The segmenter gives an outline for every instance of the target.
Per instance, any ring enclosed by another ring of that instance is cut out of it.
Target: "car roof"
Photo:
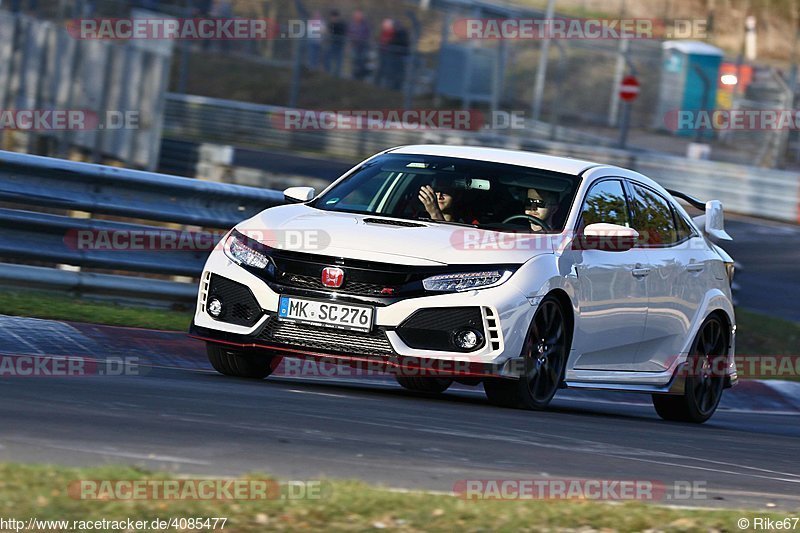
[[[390,153],[442,156],[500,163],[521,166],[574,175],[578,175],[587,169],[599,165],[598,163],[565,157],[552,156],[533,152],[473,146],[456,146],[427,144],[402,146],[389,150]]]

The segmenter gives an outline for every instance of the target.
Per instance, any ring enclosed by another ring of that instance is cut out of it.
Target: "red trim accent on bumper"
[[[483,363],[443,360],[399,355],[395,356],[400,362],[388,360],[388,356],[377,356],[380,360],[366,357],[323,353],[279,346],[256,343],[241,343],[222,340],[189,333],[189,337],[206,342],[243,348],[251,348],[281,352],[285,352],[287,357],[325,361],[349,364],[351,367],[375,370],[404,375],[426,377],[498,377],[496,373],[489,372],[485,369],[494,365]]]

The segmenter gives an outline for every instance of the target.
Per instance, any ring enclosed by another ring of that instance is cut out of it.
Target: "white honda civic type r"
[[[731,293],[734,260],[710,239],[730,239],[724,230],[722,206],[716,200],[705,203],[662,187],[639,173],[613,166],[526,152],[485,148],[421,145],[392,148],[365,160],[317,195],[312,188],[296,187],[284,191],[288,204],[270,208],[234,227],[210,255],[203,271],[191,335],[206,341],[211,365],[222,374],[263,379],[287,356],[342,364],[367,365],[394,373],[401,386],[418,391],[442,392],[453,382],[483,386],[491,403],[543,410],[561,387],[649,393],[661,418],[703,423],[715,412],[723,391],[737,382],[734,360],[735,322]],[[693,220],[675,198],[704,209],[705,214]]]

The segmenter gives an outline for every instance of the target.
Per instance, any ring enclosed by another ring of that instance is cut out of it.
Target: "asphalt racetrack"
[[[12,358],[69,355],[97,359],[136,356],[141,367],[125,375],[99,375],[99,371],[76,377],[0,377],[1,461],[38,462],[83,465],[123,463],[181,473],[227,476],[256,470],[289,479],[356,478],[391,487],[451,491],[458,480],[481,479],[575,478],[649,480],[671,486],[676,482],[701,487],[702,498],[662,503],[707,506],[797,509],[800,504],[800,430],[798,405],[769,394],[772,388],[751,381],[726,392],[719,412],[704,426],[667,422],[658,419],[646,395],[561,391],[548,412],[533,412],[493,407],[486,402],[481,388],[458,387],[436,398],[404,391],[388,377],[272,377],[259,382],[214,374],[206,362],[202,344],[177,333],[67,323],[15,317],[0,317],[0,353]],[[767,399],[752,411],[752,395]]]
[[[87,465],[123,463],[182,473],[228,475],[257,471],[292,479],[356,478],[391,487],[451,491],[456,482],[467,479],[583,478],[650,480],[665,484],[688,483],[703,488],[701,498],[664,501],[669,504],[705,506],[797,509],[800,505],[800,395],[790,402],[771,386],[750,382],[725,392],[719,412],[704,426],[661,422],[645,395],[560,390],[549,412],[534,412],[497,408],[487,404],[481,387],[454,387],[439,398],[404,391],[389,377],[272,377],[262,382],[224,377],[210,370],[202,344],[177,334],[0,316],[0,355],[8,357],[76,356],[100,360],[116,357],[136,357],[142,365],[133,375],[89,375],[78,377],[0,377],[0,460]],[[744,267],[737,275],[739,305],[776,316],[800,321],[800,229],[796,226],[730,216],[726,227],[736,240],[722,244]],[[331,171],[330,163],[304,157],[302,173],[332,179],[349,165]],[[255,167],[265,155],[241,152],[236,156]],[[267,158],[272,165],[287,158],[276,153]],[[285,169],[296,169],[292,159]]]

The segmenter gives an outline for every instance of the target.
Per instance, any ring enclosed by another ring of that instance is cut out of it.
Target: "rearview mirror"
[[[622,225],[603,223],[588,224],[581,234],[577,235],[573,243],[573,249],[584,250],[597,250],[615,252],[620,252],[629,250],[634,247],[639,237],[639,233],[633,229]]]
[[[315,194],[315,189],[312,187],[291,187],[284,190],[284,199],[288,202],[292,203],[301,202],[306,202],[314,198]]]

